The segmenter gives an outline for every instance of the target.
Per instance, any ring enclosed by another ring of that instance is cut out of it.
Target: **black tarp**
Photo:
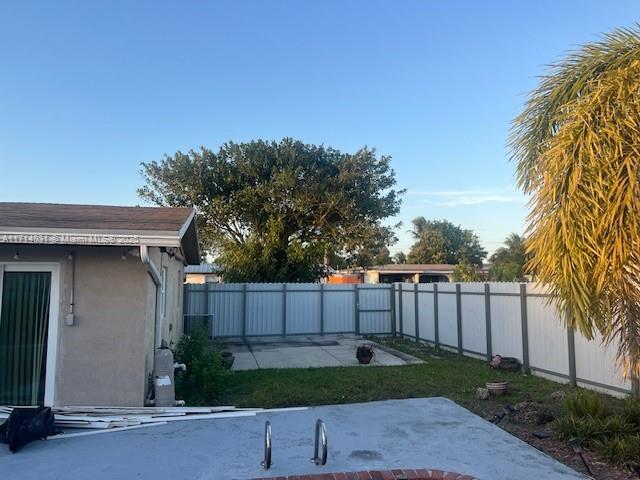
[[[21,408],[14,408],[8,418],[0,427],[0,443],[8,444],[10,451],[15,453],[25,445],[33,441],[40,439],[45,439],[49,436],[55,435],[60,432],[54,427],[54,415],[49,407],[29,407]]]

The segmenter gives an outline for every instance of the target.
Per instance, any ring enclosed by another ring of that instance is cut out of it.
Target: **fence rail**
[[[620,394],[632,392],[632,382],[621,379],[615,364],[615,345],[605,346],[600,337],[590,341],[563,326],[557,311],[545,289],[537,284],[499,283],[457,283],[363,285],[273,284],[221,284],[185,285],[185,331],[189,332],[198,325],[205,326],[214,337],[240,337],[327,334],[344,333],[398,335],[456,351],[460,354],[489,359],[495,354],[519,358],[526,372],[559,381]]]

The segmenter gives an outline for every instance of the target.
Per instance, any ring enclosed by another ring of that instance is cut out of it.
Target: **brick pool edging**
[[[253,480],[478,480],[472,476],[438,470],[419,469],[415,470],[411,469],[392,469],[394,470],[376,471],[367,471],[344,473],[329,473],[271,477],[262,477]]]

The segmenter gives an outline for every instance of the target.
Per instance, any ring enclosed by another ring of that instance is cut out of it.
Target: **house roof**
[[[455,268],[455,265],[445,264],[386,264],[384,265],[378,265],[369,267],[365,269],[361,267],[341,270],[338,272],[343,273],[361,273],[365,271],[374,272],[378,272],[382,274],[413,274],[417,273],[424,274],[447,273],[452,273]]]
[[[439,272],[451,272],[455,269],[455,265],[447,264],[388,264],[384,265],[379,265],[371,267],[368,269],[385,273],[394,273],[398,272],[403,273],[416,273]]]
[[[192,213],[192,208],[146,207],[134,207],[91,205],[56,204],[46,203],[0,203],[0,226],[35,228],[95,229],[110,230],[173,231],[179,230]]]
[[[209,274],[218,273],[220,270],[218,266],[219,265],[207,263],[202,263],[198,265],[190,265],[185,268],[185,274]]]
[[[191,208],[151,207],[134,207],[37,203],[0,202],[0,243],[111,245],[140,245],[174,247],[181,247],[188,264],[198,264],[200,259],[195,222],[195,210]]]

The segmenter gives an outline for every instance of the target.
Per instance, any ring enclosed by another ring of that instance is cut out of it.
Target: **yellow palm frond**
[[[527,249],[531,259],[529,268],[551,287],[569,324],[591,339],[597,330],[607,341],[619,344],[619,360],[624,376],[637,377],[640,373],[640,181],[640,29],[616,30],[599,42],[587,45],[556,66],[533,93],[523,113],[515,120],[510,141],[513,157],[517,163],[518,186],[531,195],[531,211],[528,218]]]

